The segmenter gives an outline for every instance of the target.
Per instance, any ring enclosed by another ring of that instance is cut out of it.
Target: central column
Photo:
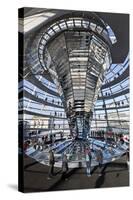
[[[52,76],[55,83],[57,85],[58,91],[63,101],[63,102],[71,133],[74,138],[86,139],[90,131],[91,120],[94,107],[96,101],[104,78],[104,74],[110,65],[110,51],[106,43],[97,36],[90,33],[86,31],[65,31],[60,35],[51,43],[47,44],[47,61],[50,60],[49,71]]]

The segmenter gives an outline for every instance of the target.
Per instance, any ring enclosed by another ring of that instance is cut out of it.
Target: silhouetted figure
[[[120,144],[123,145],[124,143],[123,135],[121,133],[120,135]]]
[[[28,142],[26,141],[25,140],[23,148],[24,150],[25,152],[29,146]]]
[[[68,155],[64,154],[62,160],[62,179],[68,180],[67,179],[66,174],[68,170],[68,161],[67,156]]]
[[[63,132],[60,132],[60,138],[62,141],[63,137]]]
[[[49,153],[49,170],[48,179],[51,179],[54,174],[54,167],[55,161],[54,154],[52,150],[50,150]]]
[[[43,135],[42,140],[42,150],[46,149],[45,148],[45,137]]]
[[[80,149],[77,154],[77,155],[79,162],[79,168],[83,167],[82,166],[82,154],[81,150],[83,149]]]
[[[99,176],[101,176],[101,174],[102,176],[101,169],[103,162],[103,154],[101,149],[97,149],[99,150],[96,150],[96,156],[99,168]]]
[[[50,135],[50,143],[52,143],[52,137],[54,136]]]

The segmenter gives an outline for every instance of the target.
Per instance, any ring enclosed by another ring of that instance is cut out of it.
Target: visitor
[[[88,146],[88,148],[86,148],[85,153],[86,167],[86,172],[88,177],[92,176],[91,175],[91,160],[92,158],[91,154],[91,150]]]
[[[80,169],[82,166],[82,151],[81,146],[78,150],[77,155],[78,159],[79,163],[78,161],[79,167]]]
[[[114,153],[112,146],[109,146],[108,149],[109,152],[112,156]]]
[[[94,152],[93,144],[93,140],[90,144],[90,148],[91,152]]]
[[[37,141],[36,138],[33,144],[33,147],[36,151],[37,149]]]
[[[67,175],[68,167],[68,162],[67,155],[65,154],[63,154],[62,161],[62,179],[63,179],[67,180],[66,173]]]
[[[24,142],[24,147],[23,148],[25,152],[28,148],[29,146],[29,145],[27,141]]]
[[[50,150],[49,153],[49,170],[48,179],[51,179],[54,174],[54,167],[55,161],[54,154],[52,150]]]
[[[99,176],[101,176],[102,175],[101,170],[101,169],[103,162],[103,153],[101,149],[102,148],[100,148],[96,150],[96,156],[99,168]]]
[[[120,136],[120,145],[123,145],[124,143],[124,139],[122,133]]]
[[[45,139],[43,135],[42,140],[42,152],[45,148]]]

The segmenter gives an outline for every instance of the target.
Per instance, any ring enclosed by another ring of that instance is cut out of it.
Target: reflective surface
[[[54,153],[55,161],[55,166],[58,167],[62,167],[62,159],[64,154],[66,154],[67,155],[69,168],[84,167],[86,167],[85,151],[89,146],[91,149],[91,156],[92,154],[91,167],[93,167],[99,165],[98,161],[97,160],[97,152],[100,148],[102,150],[103,158],[103,164],[108,163],[120,158],[126,152],[128,148],[128,144],[126,143],[117,142],[116,144],[113,142],[107,143],[107,142],[94,139],[91,138],[85,141],[81,140],[79,140],[75,141],[70,139],[61,143],[59,142],[55,142],[54,145],[50,145],[49,147],[44,150],[42,149],[45,147],[40,146],[40,147],[37,144],[36,149],[33,146],[29,148],[28,149],[25,153],[29,156],[33,158],[43,164],[48,165],[49,165],[49,150],[52,149]],[[39,150],[38,151],[38,146],[39,148]]]
[[[92,117],[94,105],[96,101],[106,70],[109,68],[111,60],[110,56],[110,52],[108,46],[101,39],[94,35],[88,32],[78,31],[71,31],[63,33],[59,36],[51,43],[47,46],[46,55],[46,59],[44,55],[44,64],[49,60],[47,68],[52,76],[53,79],[56,84],[63,102],[68,120],[70,128],[71,134],[75,137],[81,138],[85,139],[89,133],[90,127],[90,121]],[[61,41],[59,46],[57,41]]]

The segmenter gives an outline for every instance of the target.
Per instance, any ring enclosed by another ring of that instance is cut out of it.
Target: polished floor
[[[129,186],[129,171],[126,163],[126,159],[124,155],[122,158],[109,164],[104,165],[101,170],[102,172],[102,176],[99,176],[99,171],[98,167],[94,167],[92,170],[92,176],[87,178],[86,173],[84,168],[78,169],[69,169],[68,173],[67,174],[67,180],[62,179],[60,168],[55,168],[54,173],[55,171],[55,173],[52,179],[48,180],[48,166],[45,166],[35,161],[34,159],[27,157],[24,158],[24,192],[35,192],[48,191],[69,190],[80,189],[99,188],[118,187],[125,186]]]

